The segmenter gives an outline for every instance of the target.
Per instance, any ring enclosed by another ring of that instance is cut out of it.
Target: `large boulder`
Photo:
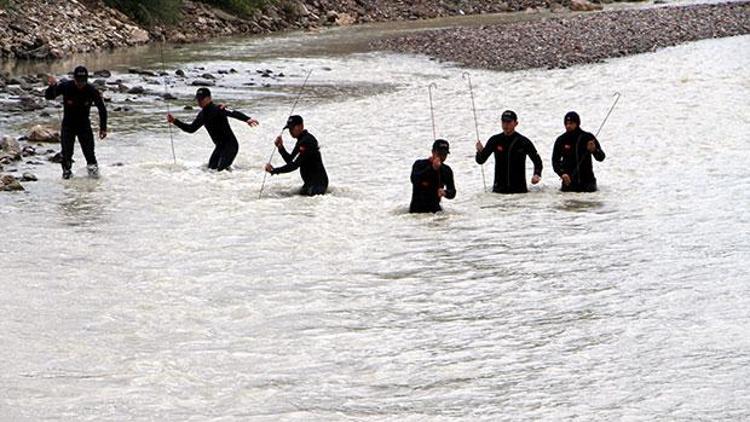
[[[36,143],[60,143],[60,135],[58,131],[38,125],[32,127],[32,128],[27,136],[29,142]]]

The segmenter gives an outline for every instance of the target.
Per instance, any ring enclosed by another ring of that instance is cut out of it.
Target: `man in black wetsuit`
[[[52,76],[47,77],[49,86],[45,92],[45,99],[50,100],[62,95],[64,104],[64,115],[61,130],[61,139],[63,179],[69,179],[72,175],[72,160],[76,136],[77,137],[86,160],[88,172],[91,177],[99,177],[99,171],[95,151],[94,137],[90,119],[90,111],[92,104],[97,107],[99,115],[99,138],[104,139],[107,135],[107,111],[100,93],[93,85],[88,83],[88,70],[82,66],[75,67],[73,81],[66,80],[59,82]]]
[[[299,194],[309,196],[322,195],[326,193],[329,181],[322,159],[317,139],[304,128],[304,121],[300,115],[290,116],[284,129],[288,129],[292,137],[297,140],[291,153],[287,152],[283,144],[282,136],[276,137],[275,144],[286,165],[276,168],[269,163],[265,165],[265,170],[272,175],[289,173],[299,169],[304,184]]]
[[[506,110],[501,117],[503,132],[491,137],[484,146],[477,140],[476,147],[477,151],[475,159],[478,164],[484,164],[489,157],[494,154],[495,162],[495,175],[493,187],[493,192],[510,194],[517,193],[527,193],[525,170],[526,156],[530,158],[534,165],[534,173],[530,183],[536,184],[540,181],[543,167],[541,158],[532,142],[526,137],[515,131],[518,122],[516,113],[510,110]]]
[[[597,181],[593,172],[592,157],[601,163],[605,158],[605,154],[598,141],[593,134],[583,131],[580,127],[580,116],[575,112],[570,112],[565,115],[564,121],[566,132],[557,138],[553,149],[552,162],[553,168],[562,180],[561,191],[574,192],[593,192],[597,190]]]
[[[410,207],[410,213],[435,213],[442,210],[440,204],[441,198],[453,199],[456,195],[452,169],[444,163],[449,153],[449,142],[440,138],[433,143],[432,154],[429,158],[415,161],[412,168],[411,181],[413,189]]]
[[[175,118],[169,113],[167,117],[168,122],[175,125],[185,132],[193,133],[205,125],[215,147],[208,164],[209,169],[221,171],[228,169],[232,164],[238,152],[239,144],[230,126],[227,118],[229,117],[246,122],[249,126],[254,127],[258,125],[258,121],[238,111],[218,106],[213,103],[210,90],[206,88],[199,88],[195,97],[198,104],[202,109],[191,124],[187,124]]]

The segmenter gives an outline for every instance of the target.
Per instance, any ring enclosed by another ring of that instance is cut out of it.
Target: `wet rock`
[[[157,73],[153,71],[135,68],[130,68],[127,73],[140,75],[142,76],[157,77],[158,75]]]
[[[51,115],[48,111],[42,111],[44,112],[40,113],[40,117],[44,118],[48,118],[52,116]]]
[[[133,112],[133,108],[129,106],[118,106],[113,109],[114,112]]]
[[[24,191],[24,189],[20,182],[13,176],[8,174],[0,176],[0,191]]]
[[[7,157],[12,161],[16,161],[21,159],[22,149],[20,143],[16,140],[8,136],[5,136],[0,139],[0,155]]]
[[[53,163],[62,163],[62,153],[60,152],[55,153],[55,154],[48,157],[48,161],[52,162]]]
[[[175,71],[175,74],[180,77],[185,77],[186,75],[184,71],[180,69],[179,69]]]
[[[178,98],[172,94],[168,92],[166,93],[161,94],[161,98],[165,100],[177,100]]]
[[[136,86],[131,88],[126,91],[128,94],[137,95],[141,95],[145,93],[145,89],[143,87],[139,86]]]
[[[36,175],[32,173],[28,172],[26,172],[22,174],[22,176],[21,181],[26,182],[33,182],[38,181],[38,179]]]
[[[57,130],[41,126],[42,125],[33,126],[27,135],[28,142],[41,143],[60,143],[60,135]]]
[[[194,109],[192,106],[188,105],[187,105],[183,107],[183,110],[188,111],[190,111]]]
[[[217,79],[213,74],[209,73],[205,73],[201,75],[201,78],[208,80],[213,80]]]
[[[98,78],[100,78],[109,79],[112,75],[112,73],[108,70],[96,70],[93,75]]]
[[[602,4],[595,4],[587,0],[571,0],[569,7],[571,11],[575,11],[584,12],[589,11],[602,10]]]
[[[33,146],[27,145],[22,148],[22,154],[21,152],[22,157],[28,157],[36,155],[36,150]]]
[[[210,80],[198,79],[197,79],[191,82],[191,86],[208,87],[215,86],[215,82]]]

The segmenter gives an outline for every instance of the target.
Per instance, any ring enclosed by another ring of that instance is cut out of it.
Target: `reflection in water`
[[[579,212],[583,212],[603,209],[605,205],[603,201],[587,199],[586,197],[592,195],[581,194],[581,198],[572,199],[568,198],[562,199],[559,205],[556,206],[557,209],[564,211]]]

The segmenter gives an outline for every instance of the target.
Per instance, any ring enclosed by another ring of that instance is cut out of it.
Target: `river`
[[[481,170],[473,161],[475,130],[462,68],[418,57],[358,51],[341,38],[358,38],[353,32],[225,40],[166,51],[168,68],[236,69],[214,89],[215,98],[259,118],[259,129],[232,123],[242,145],[233,173],[214,174],[203,169],[213,146],[204,130],[192,135],[174,132],[177,164],[173,164],[163,101],[135,100],[132,112],[111,112],[111,137],[97,145],[103,178],[86,179],[79,149],[76,178],[62,182],[58,166],[41,166],[25,193],[0,195],[3,240],[0,244],[0,420],[201,420],[369,420],[750,420],[750,288],[747,261],[750,256],[750,143],[750,37],[706,40],[646,54],[560,70],[533,70],[510,73],[472,70],[482,138],[499,131],[499,114],[508,107],[519,113],[519,131],[534,141],[545,163],[543,182],[524,196],[484,194]],[[297,174],[269,177],[263,197],[258,199],[263,165],[307,70],[314,70],[298,110],[319,140],[331,181],[331,195],[309,199],[290,194],[301,184]],[[595,132],[617,92],[623,97],[599,137],[608,159],[594,165],[601,191],[591,194],[562,194],[550,163],[552,143],[563,130],[562,115],[573,108],[582,115],[583,127]],[[410,164],[428,155],[432,139],[427,87],[432,81],[438,86],[434,94],[438,136],[450,139],[458,196],[438,215],[408,215]],[[159,67],[157,50],[149,48],[91,58],[92,68],[108,65],[119,77],[128,66]],[[268,88],[242,85],[264,67],[287,74],[285,82]],[[28,123],[29,116],[2,120],[2,132],[15,130]],[[183,100],[173,103],[172,111],[188,121],[196,111],[181,111]],[[185,99],[195,88],[177,86],[170,91]],[[492,165],[484,167],[490,183]]]

